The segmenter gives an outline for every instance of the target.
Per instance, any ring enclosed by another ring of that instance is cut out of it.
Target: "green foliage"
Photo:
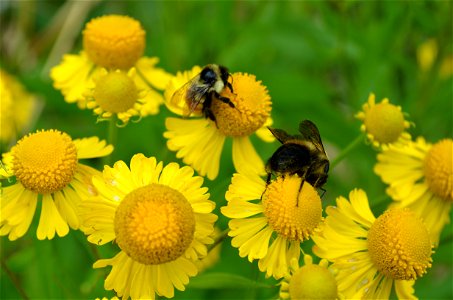
[[[64,45],[73,54],[81,49],[81,29],[90,18],[111,13],[126,14],[140,21],[147,32],[146,55],[160,57],[159,66],[172,73],[208,63],[226,64],[232,72],[245,72],[253,74],[266,85],[272,98],[274,126],[295,133],[300,120],[309,119],[317,123],[329,157],[333,158],[359,135],[360,122],[353,117],[367,99],[369,92],[375,92],[378,101],[387,96],[391,102],[401,106],[415,125],[410,131],[414,137],[423,136],[431,143],[453,135],[452,78],[442,79],[437,76],[442,60],[452,53],[452,3],[448,1],[384,1],[380,2],[342,1],[303,2],[251,1],[107,1],[89,5],[87,16],[73,23],[75,30],[61,33],[76,36]],[[49,68],[59,63],[63,52],[53,47],[62,24],[68,3],[54,2],[0,2],[2,40],[0,65],[21,80],[29,91],[39,95],[46,105],[33,129],[57,129],[67,132],[74,138],[94,136],[106,138],[108,123],[95,124],[96,118],[90,110],[79,110],[75,104],[67,104],[60,93],[53,89],[48,73]],[[47,241],[36,240],[37,214],[28,233],[17,241],[11,242],[5,237],[1,238],[1,278],[0,297],[4,299],[25,297],[49,299],[70,298],[86,299],[113,295],[112,291],[104,291],[103,284],[108,270],[93,270],[92,265],[96,259],[110,257],[114,254],[113,245],[106,245],[95,251],[87,242],[82,233],[71,231],[68,236]],[[273,298],[279,292],[274,281],[258,274],[257,266],[240,257],[228,238],[223,243],[220,262],[212,269],[192,279],[185,292],[177,292],[176,298],[195,299]],[[324,205],[333,204],[337,196],[345,195],[356,186],[367,191],[375,215],[384,210],[391,199],[385,197],[385,187],[372,170],[376,160],[376,152],[368,145],[362,144],[333,170],[325,187]],[[165,118],[172,115],[163,106],[160,113],[119,129],[116,148],[111,161],[123,160],[128,163],[133,154],[140,153],[168,162],[179,161],[166,147],[163,135]],[[452,299],[452,228],[444,228],[440,246],[433,257],[433,268],[415,284],[416,296],[427,299]],[[231,146],[227,142],[223,152],[219,177],[214,181],[204,180],[217,204],[216,213],[226,202],[224,196],[234,171],[231,159]],[[424,74],[417,65],[416,50],[423,42],[431,38],[437,40],[439,51],[432,68]],[[277,143],[267,144],[253,137],[252,142],[265,161],[277,147]],[[76,1],[71,9],[83,11],[86,3]],[[218,224],[223,231],[227,226],[227,221],[221,214]],[[100,169],[101,161],[94,160],[89,163]],[[7,31],[18,38],[14,41],[6,36]],[[60,51],[56,57],[52,51]]]

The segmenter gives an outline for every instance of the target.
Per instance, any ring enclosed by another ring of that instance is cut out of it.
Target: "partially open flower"
[[[93,87],[87,93],[87,107],[95,112],[101,118],[109,119],[114,115],[125,124],[134,116],[141,117],[146,115],[143,108],[145,102],[146,90],[139,89],[133,79],[136,71],[133,67],[128,73],[118,70],[109,72],[104,69],[95,77]]]
[[[375,103],[375,96],[372,92],[369,96],[368,101],[363,106],[363,110],[356,114],[356,117],[364,123],[361,126],[361,131],[365,132],[369,141],[370,141],[375,148],[384,147],[384,148],[390,144],[400,142],[407,142],[412,137],[405,131],[410,127],[410,123],[405,120],[403,112],[401,111],[401,107],[391,104],[387,98],[383,99],[380,103]]]
[[[294,258],[292,259],[289,271],[280,283],[280,299],[288,299],[292,300],[303,299],[321,300],[334,299],[343,299],[338,293],[337,283],[332,270],[328,269],[328,260],[323,259],[317,264],[313,264],[313,258],[309,255],[304,255],[304,265],[300,267],[297,260]]]

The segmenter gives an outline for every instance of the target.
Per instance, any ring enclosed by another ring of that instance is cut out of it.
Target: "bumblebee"
[[[322,187],[326,182],[328,176],[329,166],[329,162],[322,143],[318,129],[314,123],[308,120],[305,120],[299,123],[299,129],[300,135],[290,135],[281,129],[268,128],[271,132],[282,144],[269,159],[266,165],[267,179],[267,186],[270,182],[272,174],[279,176],[292,175],[296,174],[302,178],[302,181],[299,190],[300,191],[305,181],[309,182],[313,187],[322,189]]]
[[[191,114],[201,105],[201,113],[207,118],[215,122],[216,119],[211,109],[212,100],[217,99],[227,104],[234,109],[235,106],[229,98],[220,95],[224,88],[228,87],[233,94],[233,88],[231,84],[228,80],[231,75],[226,67],[214,64],[209,64],[203,68],[201,72],[180,88],[174,93],[171,99],[171,103],[176,104],[180,103],[181,100],[185,102],[184,109],[184,116],[187,117]]]

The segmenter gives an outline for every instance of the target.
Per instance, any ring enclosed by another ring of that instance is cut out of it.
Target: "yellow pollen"
[[[270,115],[271,109],[271,99],[265,86],[261,85],[261,81],[257,81],[254,75],[238,73],[233,73],[232,78],[233,94],[227,86],[222,91],[221,96],[228,98],[234,103],[235,107],[231,107],[227,104],[217,99],[212,102],[211,108],[216,119],[217,126],[220,132],[226,136],[246,136],[250,135],[263,126],[263,125]]]
[[[433,145],[427,154],[424,161],[424,174],[428,185],[431,191],[437,196],[448,201],[453,201],[453,139],[444,139]]]
[[[292,276],[289,285],[289,289],[290,299],[337,299],[338,294],[336,281],[332,273],[327,268],[314,264],[306,265],[298,269]]]
[[[431,260],[432,248],[428,231],[420,219],[407,207],[402,209],[393,209],[385,211],[373,224],[368,233],[368,251],[374,264],[381,273],[395,280],[414,280],[424,275],[427,269],[431,267],[432,258]]]
[[[405,122],[403,114],[400,107],[394,105],[384,100],[382,102],[372,106],[365,112],[365,117],[364,122],[367,132],[372,135],[380,143],[384,143],[384,144],[396,142],[405,129]]]
[[[97,80],[95,88],[93,93],[93,97],[102,110],[113,113],[118,113],[125,112],[133,107],[138,97],[138,91],[134,82],[126,73],[118,71],[114,72],[110,72]]]
[[[268,185],[263,195],[264,213],[271,227],[279,234],[290,240],[302,241],[308,239],[322,219],[322,207],[321,200],[317,191],[308,182],[304,182],[301,190],[300,187],[302,181],[300,177],[296,176],[280,176]]]
[[[157,184],[150,184],[150,185],[138,188],[129,193],[121,202],[117,209],[114,221],[114,225],[116,237],[116,241],[121,249],[130,257],[134,260],[146,265],[154,265],[161,264],[175,260],[181,256],[188,248],[193,240],[195,229],[195,217],[191,205],[183,195],[178,191],[165,185]]]
[[[13,170],[17,180],[21,182],[25,188],[40,194],[52,193],[61,190],[71,182],[77,167],[77,149],[70,136],[65,133],[55,130],[49,130],[45,131],[39,131],[22,138],[12,150],[13,156]]]
[[[87,23],[83,33],[83,46],[88,56],[96,65],[107,68],[116,69],[130,69],[144,53],[145,43],[145,32],[140,23],[136,20],[127,16],[115,15],[109,15],[96,18]]]

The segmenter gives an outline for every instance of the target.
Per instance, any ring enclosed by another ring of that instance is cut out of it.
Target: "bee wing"
[[[305,139],[311,141],[319,151],[325,152],[320,136],[319,131],[315,124],[309,120],[305,120],[300,122],[299,127],[299,131]]]
[[[181,110],[184,117],[188,117],[190,115],[195,111],[197,107],[202,101],[204,96],[203,91],[197,92],[199,91],[193,91],[192,87],[196,86],[199,79],[199,75],[197,75],[182,86],[174,92],[169,103],[173,106],[177,107]]]
[[[293,137],[285,132],[284,130],[280,129],[273,128],[269,127],[267,127],[277,140],[279,140],[282,144],[291,139],[293,139]]]

